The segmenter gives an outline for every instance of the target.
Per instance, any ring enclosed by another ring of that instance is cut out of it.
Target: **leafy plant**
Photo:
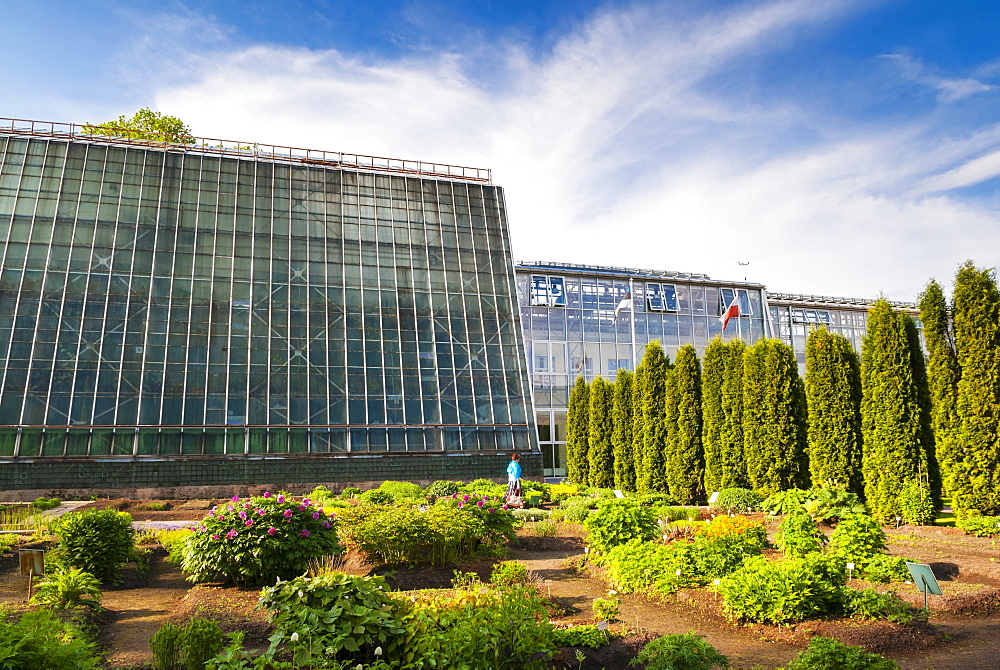
[[[530,525],[529,529],[535,536],[542,537],[555,537],[558,531],[558,527],[555,521],[550,519],[539,521]]]
[[[867,581],[880,583],[901,582],[909,580],[911,576],[906,565],[907,561],[905,558],[883,554],[876,554],[868,559],[861,567],[862,575]]]
[[[827,556],[817,553],[811,553],[802,558],[770,563],[762,557],[749,558],[732,574],[722,579],[719,589],[724,599],[724,607],[727,617],[734,621],[780,624],[804,620],[841,609],[842,588],[845,582],[843,565]]]
[[[436,498],[444,497],[459,493],[460,489],[461,483],[456,481],[439,480],[434,482],[423,491],[428,496],[432,496]]]
[[[935,520],[936,512],[930,488],[915,478],[905,482],[899,494],[899,502],[902,515],[907,523],[915,525],[929,525]]]
[[[276,577],[287,579],[306,572],[308,559],[341,552],[333,519],[327,517],[307,499],[298,502],[281,494],[275,496],[265,492],[264,496],[242,499],[235,495],[229,503],[214,508],[193,531],[187,540],[181,567],[191,581],[201,582],[222,580],[241,584],[258,585],[273,582]]]
[[[183,670],[183,651],[182,644],[184,628],[168,621],[159,628],[150,640],[150,646],[153,656],[153,664],[154,670]]]
[[[799,653],[797,657],[792,662],[785,666],[786,670],[829,670],[835,668],[839,670],[898,670],[899,666],[893,661],[876,654],[866,652],[860,647],[846,645],[835,639],[817,636],[811,640],[807,649]]]
[[[155,534],[157,542],[168,552],[167,560],[176,565],[181,565],[183,561],[187,540],[192,534],[193,531],[189,528],[181,528],[177,529],[167,529],[157,530]]]
[[[608,644],[610,637],[606,630],[600,630],[595,624],[576,625],[568,628],[553,630],[553,647],[580,647],[599,648]]]
[[[224,644],[223,634],[217,622],[206,619],[192,619],[185,627],[168,622],[159,628],[150,641],[150,646],[153,653],[155,670],[204,670],[210,660],[222,651]]]
[[[87,639],[77,627],[59,620],[49,610],[27,611],[16,621],[12,621],[6,612],[0,610],[0,667],[19,670],[100,670],[101,666],[97,654],[96,645]]]
[[[956,525],[966,533],[972,535],[979,537],[993,537],[1000,536],[1000,516],[969,515],[958,518]]]
[[[818,529],[816,523],[811,516],[800,510],[786,515],[780,524],[775,543],[788,557],[796,558],[804,556],[810,553],[821,551],[827,540],[826,536]]]
[[[317,507],[325,507],[329,505],[333,502],[340,502],[337,495],[326,487],[322,485],[318,485],[308,494],[307,498]]]
[[[597,506],[597,502],[594,498],[587,496],[578,496],[565,500],[560,506],[560,510],[565,521],[573,523],[584,523],[591,513]]]
[[[141,108],[132,117],[120,116],[116,120],[97,124],[86,123],[83,128],[84,133],[117,137],[184,144],[193,144],[196,140],[191,135],[190,128],[183,123],[179,118],[165,115],[147,108]]]
[[[533,589],[517,585],[492,590],[467,592],[454,597],[432,596],[423,598],[411,597],[409,613],[405,617],[407,640],[402,659],[404,667],[466,668],[472,670],[542,670],[551,656],[553,645],[553,630],[546,613],[544,600]]]
[[[710,670],[714,668],[729,668],[728,658],[722,654],[700,636],[690,632],[683,634],[665,635],[651,641],[644,646],[630,664],[635,665],[642,664],[646,670]]]
[[[64,571],[59,571],[49,575],[37,584],[37,592],[32,598],[31,603],[57,609],[65,609],[86,606],[101,611],[101,599],[100,582],[92,575],[77,568],[71,568]]]
[[[849,514],[858,514],[868,512],[856,495],[838,486],[831,485],[807,490],[797,489],[790,489],[773,494],[761,503],[761,509],[774,514],[788,514],[800,509],[806,511],[818,521],[825,521],[842,518]]]
[[[270,638],[272,652],[282,643],[302,640],[326,650],[333,658],[346,653],[356,661],[364,660],[377,661],[376,649],[394,659],[400,651],[404,628],[399,620],[400,604],[387,595],[384,579],[380,577],[357,577],[335,572],[312,578],[299,577],[262,590],[259,607],[269,612],[269,621],[276,630]],[[305,648],[293,650],[293,661],[302,665],[301,655],[308,652]]]
[[[393,502],[415,501],[424,499],[424,493],[422,487],[412,482],[391,481],[384,481],[377,490],[391,494]]]
[[[358,497],[361,503],[375,505],[388,505],[396,502],[391,492],[380,489],[372,489],[361,494]]]
[[[528,573],[526,566],[518,561],[504,561],[494,566],[490,579],[491,583],[497,586],[507,586],[517,584],[523,584],[527,581]]]
[[[68,514],[54,521],[50,530],[59,537],[56,559],[66,566],[79,568],[95,577],[103,583],[120,583],[122,578],[121,571],[128,560],[134,544],[134,531],[131,525],[132,517],[128,514],[109,509],[101,510],[87,510]]]
[[[608,591],[608,598],[597,598],[593,601],[592,608],[599,620],[611,622],[617,620],[620,615],[620,598],[618,598],[616,591]]]
[[[19,537],[15,534],[2,534],[0,537],[0,555],[2,555],[17,544]]]
[[[551,485],[549,490],[550,498],[553,502],[560,502],[570,497],[579,495],[580,490],[579,486],[572,484],[561,483]]]
[[[544,520],[549,517],[549,512],[541,509],[512,509],[511,512],[513,516],[523,522],[535,522]]]
[[[916,620],[924,620],[927,618],[919,611],[912,607],[892,592],[880,593],[872,589],[857,590],[844,587],[842,594],[843,609],[846,614],[872,619],[884,619],[902,624],[909,624]]]
[[[864,514],[846,515],[830,535],[830,548],[840,559],[846,562],[853,562],[860,565],[869,562],[875,555],[884,554],[887,550],[887,537],[878,523],[872,516]]]
[[[62,504],[62,501],[58,498],[51,498],[39,497],[31,503],[31,507],[43,511],[55,508]]]
[[[632,540],[653,540],[659,533],[655,511],[629,499],[611,499],[600,503],[599,509],[585,520],[584,526],[589,532],[587,540],[592,549],[604,554],[612,548]]]
[[[723,511],[728,514],[753,512],[759,509],[763,500],[762,496],[753,490],[741,488],[729,488],[721,491],[718,496],[713,506]]]
[[[341,497],[346,500],[346,499],[355,498],[362,494],[362,490],[356,487],[347,487],[341,492]]]

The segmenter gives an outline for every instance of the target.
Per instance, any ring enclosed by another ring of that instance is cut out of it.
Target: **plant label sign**
[[[608,629],[609,625],[607,621],[601,621],[597,623],[597,628],[602,631]]]
[[[626,497],[624,493],[620,490],[615,489],[614,492],[615,497],[619,499],[623,499]]]
[[[708,500],[709,505],[715,504],[716,503],[719,496],[719,492],[713,492],[710,496]]]
[[[44,575],[44,559],[45,551],[40,549],[20,549],[19,555],[20,574],[24,576],[39,576]]]

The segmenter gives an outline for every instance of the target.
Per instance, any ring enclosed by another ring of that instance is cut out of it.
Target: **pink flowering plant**
[[[187,541],[181,566],[190,581],[199,582],[221,581],[249,585],[271,584],[279,577],[286,580],[306,573],[308,559],[342,552],[336,529],[336,518],[327,516],[308,499],[296,500],[286,496],[266,494],[260,497],[244,498],[235,497],[230,501],[213,509],[193,531]]]

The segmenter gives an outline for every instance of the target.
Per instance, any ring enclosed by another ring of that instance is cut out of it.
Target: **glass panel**
[[[549,277],[550,299],[549,304],[552,306],[565,306],[567,301],[563,278],[559,277]]]
[[[667,311],[678,311],[678,306],[677,291],[676,286],[672,285],[662,285],[664,308]]]

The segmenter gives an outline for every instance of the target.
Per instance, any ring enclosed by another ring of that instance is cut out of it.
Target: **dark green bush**
[[[293,639],[326,650],[331,658],[351,658],[354,662],[379,660],[375,652],[380,646],[385,658],[398,658],[401,651],[404,629],[400,621],[401,603],[388,596],[384,580],[380,577],[356,577],[337,572],[333,572],[312,578],[301,577],[261,590],[260,607],[269,612],[269,621],[276,630],[270,638],[272,651]],[[293,655],[293,662],[303,665],[303,659]],[[300,655],[305,649],[296,648],[292,653]]]
[[[389,505],[394,503],[395,501],[394,497],[391,492],[380,489],[372,489],[361,494],[358,497],[361,503],[373,505]]]
[[[631,499],[610,499],[599,503],[597,511],[588,516],[583,525],[589,532],[587,541],[591,548],[600,553],[605,553],[614,547],[626,543],[631,540],[652,540],[659,535],[656,514],[651,508],[642,505]]]
[[[936,512],[930,487],[917,480],[913,479],[905,482],[899,494],[899,502],[903,518],[906,523],[914,525],[928,525],[933,523],[936,517]]]
[[[76,626],[58,620],[47,609],[24,613],[18,621],[12,621],[6,612],[0,610],[0,668],[13,670],[98,670],[102,667],[99,661],[96,647]]]
[[[54,522],[50,529],[59,539],[56,555],[56,561],[66,566],[79,568],[95,577],[103,583],[118,584],[122,579],[122,570],[128,560],[134,544],[134,531],[131,525],[133,519],[129,514],[107,509],[103,510],[89,510],[67,514]]]
[[[787,514],[781,522],[775,540],[776,546],[782,550],[787,557],[796,558],[812,553],[821,551],[827,540],[826,536],[819,530],[813,518],[800,509]]]
[[[691,632],[684,634],[665,635],[655,639],[645,645],[630,665],[641,665],[646,670],[710,670],[714,668],[729,668],[729,660],[701,637]]]
[[[738,622],[782,624],[813,618],[829,613],[840,611],[842,603],[842,587],[845,582],[844,568],[840,562],[822,554],[812,553],[804,557],[777,562],[769,562],[762,557],[749,557],[738,570],[721,580],[720,588],[727,617]]]
[[[308,504],[278,495],[265,494],[260,497],[241,499],[235,495],[229,503],[215,507],[186,540],[181,567],[193,582],[224,581],[250,585],[272,584],[276,578],[289,579],[306,572],[309,559],[341,552],[333,517],[327,518],[320,509]]]
[[[728,514],[739,514],[753,512],[759,510],[763,500],[762,496],[753,490],[741,488],[730,488],[720,491],[715,503],[712,506],[723,511]]]
[[[807,649],[800,653],[789,665],[785,666],[787,670],[898,670],[899,666],[893,661],[873,653],[868,653],[859,647],[845,645],[837,640],[816,635],[811,641]]]

